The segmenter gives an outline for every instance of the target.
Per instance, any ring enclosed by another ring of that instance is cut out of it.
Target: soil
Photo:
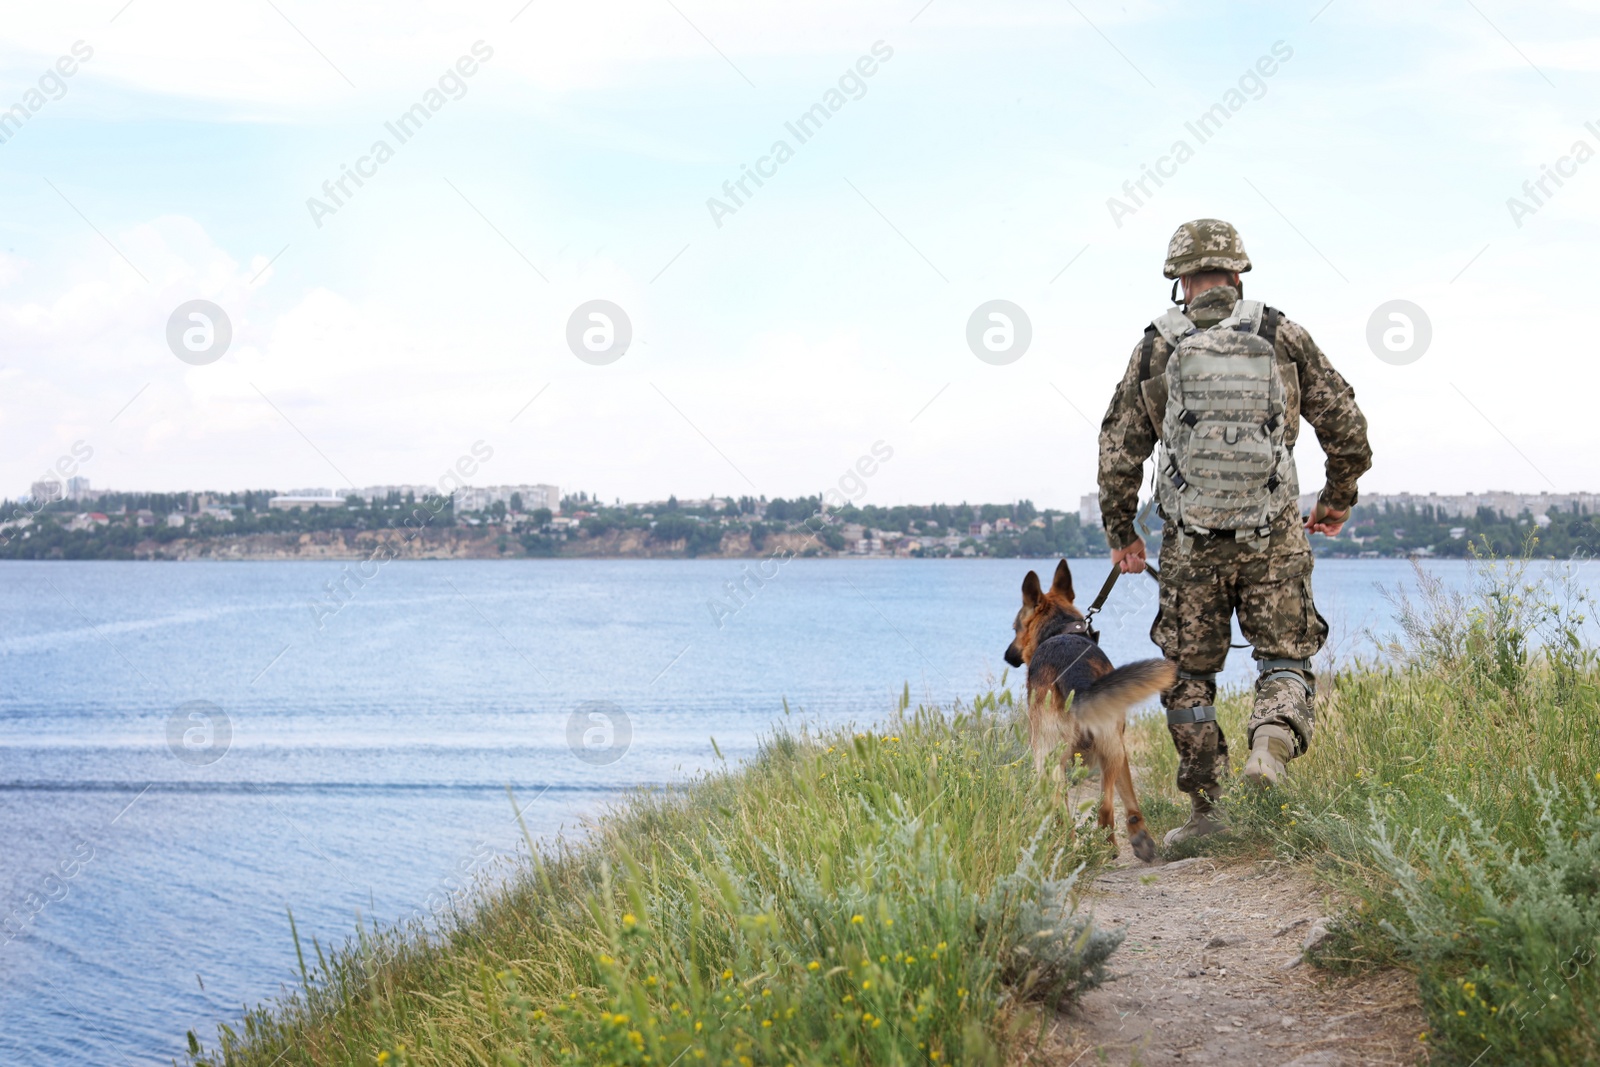
[[[1052,1065],[1214,1064],[1235,1067],[1341,1067],[1425,1063],[1424,1024],[1411,975],[1392,970],[1340,977],[1302,960],[1303,946],[1324,934],[1328,917],[1339,910],[1327,890],[1295,870],[1257,861],[1225,861],[1203,856],[1150,865],[1134,860],[1125,845],[1117,863],[1100,874],[1080,905],[1102,926],[1125,928],[1127,937],[1109,961],[1113,978],[1057,1017],[1031,1062]]]

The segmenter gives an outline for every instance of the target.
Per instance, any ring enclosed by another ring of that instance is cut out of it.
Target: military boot
[[[1274,724],[1264,724],[1256,729],[1252,744],[1251,753],[1243,772],[1246,781],[1257,786],[1275,786],[1285,776],[1287,764],[1293,755],[1294,735],[1287,727]]]
[[[1169,848],[1188,840],[1209,835],[1223,831],[1227,827],[1215,816],[1213,799],[1204,792],[1198,790],[1190,794],[1192,806],[1192,811],[1188,820],[1183,825],[1168,832],[1163,839],[1163,844]]]

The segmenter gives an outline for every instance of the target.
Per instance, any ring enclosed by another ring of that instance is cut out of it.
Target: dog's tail
[[[1116,726],[1124,720],[1127,708],[1140,700],[1169,688],[1176,681],[1176,668],[1172,662],[1164,659],[1149,659],[1131,663],[1115,669],[1099,679],[1089,688],[1076,694],[1071,707],[1072,713],[1094,732],[1105,726]]]

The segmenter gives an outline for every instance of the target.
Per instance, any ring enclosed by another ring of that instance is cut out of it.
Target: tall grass
[[[1600,1063],[1600,808],[1600,682],[1592,638],[1593,606],[1569,569],[1531,573],[1529,561],[1480,558],[1470,589],[1456,594],[1419,569],[1416,595],[1393,594],[1401,633],[1381,641],[1384,660],[1322,676],[1314,744],[1291,768],[1287,784],[1261,795],[1235,788],[1224,804],[1233,839],[1198,846],[1209,851],[1267,851],[1311,866],[1354,900],[1323,963],[1351,967],[1398,963],[1416,972],[1435,1062],[1479,1065]],[[1149,790],[1171,793],[1175,761],[1161,721],[1139,722]],[[1218,709],[1232,743],[1243,749],[1249,694],[1230,694]],[[1168,807],[1146,806],[1153,823]]]
[[[952,713],[902,707],[887,731],[776,734],[748,766],[705,775],[680,792],[636,796],[598,823],[582,843],[532,851],[523,873],[479,900],[472,914],[427,937],[407,930],[368,933],[332,954],[313,944],[298,991],[221,1029],[212,1048],[190,1035],[191,1061],[206,1065],[385,1064],[868,1064],[993,1063],[1031,1035],[1043,1008],[1101,980],[1103,962],[1120,940],[1073,914],[1072,893],[1078,870],[1109,855],[1102,836],[1073,824],[1053,788],[1036,780],[1006,692]]]

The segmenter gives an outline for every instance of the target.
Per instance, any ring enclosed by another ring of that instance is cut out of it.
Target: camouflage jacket
[[[1304,328],[1282,316],[1276,329],[1275,346],[1290,406],[1285,442],[1292,448],[1298,436],[1301,414],[1310,422],[1326,455],[1325,485],[1318,499],[1331,508],[1347,509],[1357,501],[1357,478],[1372,466],[1366,420],[1356,404],[1353,390],[1334,368]],[[1100,431],[1098,479],[1102,519],[1109,544],[1121,548],[1136,539],[1135,518],[1144,462],[1158,443],[1165,405],[1165,369],[1171,348],[1159,334],[1149,334],[1136,346],[1103,420]],[[1197,326],[1210,326],[1227,317],[1240,297],[1238,288],[1220,285],[1199,295],[1186,311]]]

